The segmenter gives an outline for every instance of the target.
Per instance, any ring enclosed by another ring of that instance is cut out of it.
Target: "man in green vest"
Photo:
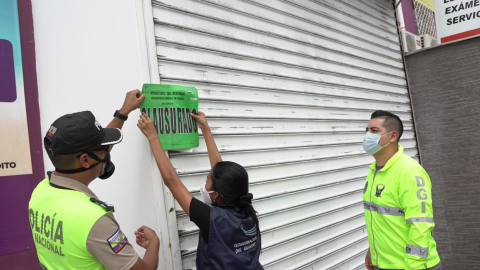
[[[433,218],[431,183],[429,176],[419,163],[404,153],[403,147],[398,143],[403,131],[403,124],[399,117],[390,112],[384,111],[375,111],[371,116],[363,143],[364,150],[376,159],[370,166],[363,196],[365,217],[368,235],[369,247],[365,260],[365,265],[368,270],[389,269],[422,269],[437,270],[442,268],[435,241],[432,234],[435,224]]]
[[[135,232],[137,244],[146,249],[143,259],[139,257],[113,216],[114,206],[100,200],[87,186],[97,178],[106,179],[112,175],[115,168],[110,159],[110,152],[113,146],[122,140],[121,128],[129,113],[138,108],[145,97],[138,89],[127,93],[122,109],[116,111],[110,124],[105,129],[98,123],[92,113],[87,111],[64,115],[56,120],[51,126],[44,139],[45,149],[55,168],[55,172],[52,173],[36,187],[32,194],[29,204],[30,223],[41,269],[83,269],[87,270],[106,269],[156,269],[158,264],[159,240],[154,231],[144,225]]]

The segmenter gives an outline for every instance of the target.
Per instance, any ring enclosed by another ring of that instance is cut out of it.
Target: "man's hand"
[[[160,244],[159,238],[153,230],[146,226],[142,226],[133,233],[136,235],[136,243],[140,246],[146,249],[145,255],[143,258],[139,258],[130,270],[153,270],[157,269],[158,265],[159,244]]]
[[[372,263],[370,249],[368,249],[365,259],[365,265],[366,269],[370,270],[374,270],[373,264]]]
[[[154,140],[158,140],[158,134],[156,129],[155,126],[150,118],[144,113],[143,112],[137,124],[137,125],[141,131],[147,138],[150,141]]]
[[[136,237],[136,243],[140,246],[146,249],[147,249],[150,243],[154,242],[158,243],[159,239],[154,230],[153,230],[146,226],[143,226],[138,229],[134,233]]]
[[[196,119],[197,125],[203,130],[204,128],[208,128],[208,122],[207,122],[205,114],[199,110],[198,115],[196,115],[192,113],[190,113],[191,116]]]
[[[137,89],[127,92],[124,103],[119,112],[124,115],[127,115],[134,110],[140,108],[141,103],[142,103],[145,98],[145,94],[141,94],[141,91]]]

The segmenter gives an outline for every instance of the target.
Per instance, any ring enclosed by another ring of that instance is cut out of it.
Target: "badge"
[[[53,138],[53,137],[57,130],[57,128],[53,126],[51,126],[47,133],[47,136]]]
[[[127,238],[119,228],[112,236],[107,239],[108,244],[109,244],[113,251],[113,252],[117,253],[121,251],[125,246],[125,245],[129,243],[128,239]]]
[[[381,184],[377,184],[376,188],[376,192],[375,196],[377,197],[381,197],[381,195],[385,188],[385,185]]]

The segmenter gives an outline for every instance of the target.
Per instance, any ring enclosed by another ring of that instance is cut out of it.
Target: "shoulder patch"
[[[47,136],[51,138],[53,138],[53,137],[57,130],[57,128],[53,126],[51,126],[47,133]]]
[[[129,242],[127,238],[124,234],[119,228],[114,234],[107,239],[107,241],[114,253],[117,253],[121,251]]]

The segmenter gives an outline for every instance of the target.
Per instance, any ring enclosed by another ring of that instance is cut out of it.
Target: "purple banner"
[[[0,103],[0,139],[0,199],[0,265],[0,269],[6,269],[25,270],[38,268],[38,260],[32,238],[28,213],[28,204],[32,191],[36,184],[44,178],[42,138],[40,127],[40,118],[36,72],[34,35],[31,0],[22,0],[17,4],[17,0],[0,0]]]
[[[0,177],[0,215],[1,219],[0,234],[0,255],[8,254],[21,251],[35,248],[32,238],[28,213],[28,204],[33,186],[33,179],[32,175],[19,175],[15,176],[8,176]]]
[[[411,0],[403,0],[401,3],[405,26],[406,31],[407,31],[413,34],[418,35],[418,31],[416,23],[415,13],[414,10],[413,1]]]
[[[16,89],[15,74],[14,63],[13,48],[11,42],[7,40],[0,39],[0,102],[14,102],[17,98]]]

